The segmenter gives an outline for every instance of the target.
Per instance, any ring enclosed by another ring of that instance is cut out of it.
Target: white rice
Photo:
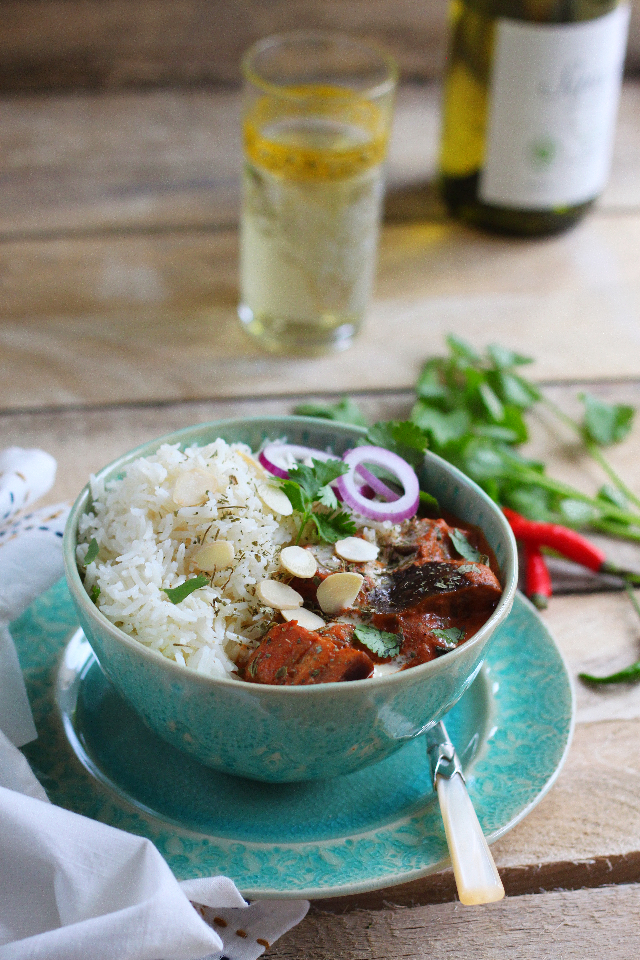
[[[91,478],[92,510],[80,520],[77,559],[82,566],[91,540],[95,538],[99,547],[99,557],[86,567],[85,589],[99,588],[97,606],[110,620],[130,636],[175,661],[210,677],[224,677],[236,670],[232,657],[239,644],[256,639],[263,633],[266,611],[254,599],[255,584],[278,570],[280,549],[296,537],[296,521],[270,510],[259,496],[263,475],[248,446],[217,440],[209,445],[181,450],[178,445],[163,445],[154,456],[138,459],[127,467],[123,477],[106,483]],[[236,552],[232,567],[215,572],[211,584],[190,594],[178,604],[173,604],[162,590],[175,587],[201,573],[192,560],[202,544],[218,539],[231,541]],[[203,470],[212,476],[211,490],[202,495],[199,506],[179,506],[173,498],[179,476],[193,470]]]

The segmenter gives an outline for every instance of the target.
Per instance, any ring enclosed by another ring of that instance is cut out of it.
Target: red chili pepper
[[[546,546],[567,558],[595,572],[614,572],[608,566],[605,553],[576,531],[557,524],[529,520],[507,507],[503,509],[516,538],[535,546]]]
[[[503,510],[516,538],[524,543],[539,547],[543,546],[553,550],[568,559],[594,572],[618,576],[635,583],[640,582],[640,574],[621,568],[607,560],[605,553],[578,532],[557,524],[529,520],[505,506]]]
[[[538,609],[545,609],[552,594],[552,586],[549,571],[544,557],[539,547],[531,542],[524,541],[525,575],[525,591],[527,596]]]

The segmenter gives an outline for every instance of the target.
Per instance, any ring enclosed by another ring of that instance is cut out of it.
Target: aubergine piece
[[[340,637],[333,638],[328,632],[323,634],[303,628],[295,620],[273,626],[243,666],[240,675],[242,679],[248,682],[277,685],[302,685],[362,679],[369,677],[373,671],[373,662],[363,651],[353,648]]]
[[[449,560],[445,562],[431,561],[419,563],[391,572],[367,597],[367,605],[373,613],[394,614],[418,607],[424,613],[430,612],[454,620],[476,617],[480,613],[491,613],[500,599],[502,588],[496,576],[486,564],[465,560]]]

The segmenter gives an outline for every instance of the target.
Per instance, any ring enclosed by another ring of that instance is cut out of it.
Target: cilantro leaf
[[[449,536],[457,552],[465,559],[474,562],[478,562],[482,563],[485,558],[475,547],[470,544],[465,534],[462,530],[455,528],[451,528]]]
[[[329,543],[334,543],[345,537],[354,535],[356,531],[356,525],[349,514],[342,511],[328,514],[315,512],[312,513],[310,518],[313,522],[321,539]]]
[[[578,395],[585,405],[584,425],[583,429],[586,437],[601,446],[608,446],[621,441],[628,435],[631,429],[635,412],[633,407],[621,404],[609,404],[597,397],[589,393],[582,393]]]
[[[392,633],[380,630],[372,626],[362,624],[355,627],[354,633],[357,639],[374,653],[381,657],[388,658],[396,656],[400,650],[402,642],[402,635]]]
[[[329,486],[323,486],[319,492],[317,499],[319,503],[331,510],[338,510],[338,501],[333,489]]]
[[[423,506],[429,509],[439,511],[440,509],[438,501],[436,497],[426,491],[420,490],[419,496],[420,502]]]
[[[441,643],[447,651],[454,649],[465,634],[461,629],[454,627],[445,629],[433,629],[433,634],[444,643]]]
[[[284,479],[280,481],[283,490],[287,496],[294,510],[301,513],[305,512],[310,503],[309,497],[299,484],[293,481]]]
[[[450,350],[452,357],[456,360],[461,360],[471,364],[477,363],[480,359],[479,354],[465,341],[454,335],[447,335],[446,342]]]
[[[325,404],[307,403],[296,406],[293,412],[298,415],[315,417],[360,426],[367,426],[367,419],[353,400],[346,396],[335,404]]]
[[[89,595],[92,602],[96,604],[101,592],[100,585],[94,584],[91,588]]]
[[[312,467],[300,463],[289,471],[289,479],[299,485],[310,501],[317,500],[321,489],[334,481],[339,476],[347,472],[349,468],[343,461],[336,459],[321,461],[312,459]]]
[[[496,344],[490,344],[487,349],[488,354],[498,369],[508,369],[517,366],[531,364],[534,359],[515,353],[506,347]]]
[[[343,461],[335,459],[321,461],[313,459],[311,467],[301,464],[289,471],[289,479],[280,481],[282,488],[289,498],[294,510],[302,514],[301,521],[296,542],[299,542],[309,521],[313,522],[320,538],[326,542],[333,543],[345,536],[354,534],[356,527],[350,515],[339,510],[336,495],[329,485],[339,476],[347,472],[349,468]],[[313,507],[318,504],[328,509],[328,512],[316,512]]]
[[[180,585],[174,588],[163,588],[163,592],[167,595],[168,598],[174,605],[179,603],[196,590],[208,585],[209,583],[209,578],[203,575],[199,575],[186,581]]]
[[[99,551],[99,546],[97,541],[94,537],[90,542],[89,547],[85,556],[84,564],[87,566],[91,563],[97,558]]]
[[[456,410],[449,412],[445,412],[430,406],[422,400],[418,400],[412,411],[412,419],[429,437],[431,441],[439,446],[445,446],[462,438],[470,429],[471,423],[469,415],[466,410]]]
[[[367,432],[366,442],[376,446],[384,447],[400,456],[416,468],[422,461],[423,455],[429,445],[429,438],[427,433],[418,423],[411,421],[389,421],[387,422],[377,422]]]

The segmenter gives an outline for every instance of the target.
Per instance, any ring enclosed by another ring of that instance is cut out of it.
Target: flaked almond
[[[281,614],[286,621],[296,620],[301,627],[310,630],[315,630],[319,629],[325,625],[325,621],[319,616],[304,607],[294,610],[281,610]]]
[[[193,560],[198,569],[210,573],[216,570],[228,567],[232,564],[235,556],[235,549],[232,542],[225,540],[218,540],[202,547],[194,556]]]
[[[275,580],[265,579],[256,586],[256,596],[261,603],[278,610],[293,610],[302,606],[303,600],[302,596],[290,586]]]
[[[323,612],[331,616],[339,613],[352,605],[360,590],[364,579],[362,575],[351,572],[333,574],[322,581],[317,590],[317,601]]]
[[[176,481],[172,496],[174,502],[180,506],[196,506],[205,502],[209,492],[217,492],[219,488],[217,478],[210,473],[199,468],[195,468],[191,470],[182,472]]]
[[[248,454],[247,454],[240,450],[236,450],[237,453],[254,472],[255,475],[260,478],[267,478],[269,475],[262,465],[258,461]]]
[[[257,485],[258,495],[267,508],[283,516],[290,516],[293,510],[292,506],[288,498],[282,489],[268,482],[262,482]]]
[[[296,546],[290,546],[282,549],[280,556],[280,562],[283,569],[294,576],[305,579],[313,578],[317,570],[317,562],[315,557],[309,550]]]
[[[356,563],[374,561],[377,557],[379,552],[379,548],[368,541],[358,537],[348,537],[335,543],[335,553],[340,557],[346,561]]]

